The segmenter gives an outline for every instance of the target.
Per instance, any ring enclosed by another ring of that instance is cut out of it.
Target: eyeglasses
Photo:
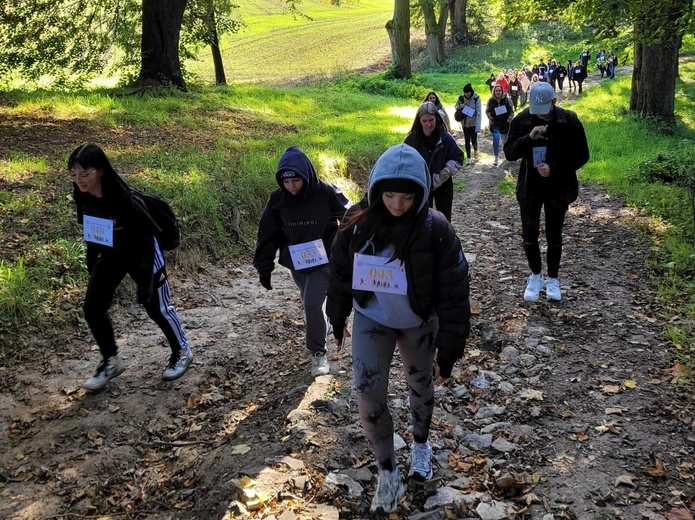
[[[71,170],[70,171],[70,177],[74,179],[78,177],[81,179],[85,179],[97,171],[94,169],[90,169],[92,170],[84,170],[79,172]]]

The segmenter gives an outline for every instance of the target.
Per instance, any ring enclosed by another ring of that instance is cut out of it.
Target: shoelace
[[[412,453],[414,458],[413,467],[414,470],[424,470],[425,473],[428,473],[430,468],[429,452],[430,451],[424,448],[414,449]]]

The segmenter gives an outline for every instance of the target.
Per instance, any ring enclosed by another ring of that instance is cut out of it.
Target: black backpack
[[[161,249],[165,251],[175,250],[180,244],[181,236],[180,224],[174,212],[169,204],[157,195],[144,193],[131,187],[131,190],[136,199],[140,200],[143,206],[153,220],[161,230],[156,236],[158,242]]]

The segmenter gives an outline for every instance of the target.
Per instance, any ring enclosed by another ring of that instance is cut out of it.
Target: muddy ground
[[[261,288],[248,261],[205,266],[192,275],[173,274],[174,297],[196,357],[185,377],[170,384],[159,380],[169,355],[160,333],[131,300],[123,296],[113,310],[120,349],[128,369],[102,392],[90,394],[79,388],[97,365],[99,354],[84,325],[62,338],[35,337],[36,346],[51,353],[44,361],[24,367],[0,367],[0,519],[117,518],[251,518],[302,519],[365,518],[376,479],[371,453],[359,425],[351,382],[349,347],[331,353],[332,374],[313,381],[303,342],[303,316],[298,293],[287,272],[280,267],[274,274],[272,292]],[[688,519],[695,510],[695,401],[675,386],[679,373],[663,331],[670,320],[679,319],[658,304],[645,262],[653,253],[648,223],[619,199],[585,186],[567,218],[561,278],[563,301],[528,303],[521,299],[528,271],[521,244],[516,199],[497,190],[501,180],[514,177],[516,165],[506,162],[493,167],[490,139],[481,136],[481,160],[460,175],[466,186],[455,195],[453,223],[471,263],[471,291],[474,314],[468,352],[445,387],[439,388],[431,437],[438,469],[431,485],[410,488],[396,519],[470,518]],[[410,442],[406,389],[397,358],[393,364],[390,404],[400,442]],[[491,383],[488,389],[475,388],[471,381],[480,373]],[[403,469],[408,467],[408,447],[397,451]]]

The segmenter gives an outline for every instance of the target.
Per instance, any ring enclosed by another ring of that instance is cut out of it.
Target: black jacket
[[[527,107],[513,119],[507,141],[504,146],[505,157],[510,161],[521,160],[516,190],[517,199],[521,201],[542,199],[547,203],[565,207],[576,200],[578,195],[578,182],[576,173],[589,159],[589,149],[583,126],[574,112],[555,106],[552,120],[546,121],[532,115]],[[533,147],[547,146],[545,162],[550,166],[550,176],[546,178],[540,176],[537,169],[533,166]],[[528,136],[533,127],[547,125],[546,138],[533,140]]]
[[[321,239],[328,254],[340,220],[344,215],[349,202],[339,189],[333,185],[319,180],[308,158],[297,147],[290,147],[281,158],[276,175],[279,188],[272,193],[262,214],[259,225],[256,249],[253,264],[260,276],[268,276],[274,269],[275,254],[280,250],[279,263],[289,269],[293,268],[288,246]],[[283,188],[281,174],[288,171],[296,172],[304,181],[304,188],[295,197]],[[308,273],[315,268],[304,269],[304,273]]]
[[[511,99],[505,93],[499,102],[493,95],[488,101],[486,108],[486,114],[489,120],[490,131],[498,130],[501,133],[506,134],[509,130],[509,125],[514,113],[514,108]],[[497,115],[494,109],[501,106],[505,106],[508,110],[501,115]]]
[[[425,208],[420,214],[413,240],[405,261],[406,274],[408,283],[408,300],[413,311],[426,323],[435,313],[440,321],[436,343],[438,351],[437,358],[442,375],[448,377],[455,361],[462,356],[470,328],[469,280],[468,266],[459,241],[452,227],[442,214],[434,210]],[[331,275],[327,296],[327,313],[334,330],[342,330],[351,312],[354,298],[362,307],[375,295],[370,291],[352,290],[353,259],[354,253],[360,250],[370,237],[362,236],[358,226],[338,232],[332,248]],[[355,209],[350,208],[348,215]]]

